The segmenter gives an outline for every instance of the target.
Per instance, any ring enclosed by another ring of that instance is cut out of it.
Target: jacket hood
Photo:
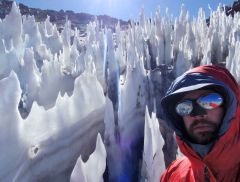
[[[223,95],[226,102],[226,109],[222,124],[220,128],[218,133],[219,137],[225,133],[229,127],[231,120],[234,116],[236,110],[238,97],[239,97],[239,90],[238,85],[234,78],[227,69],[214,65],[203,65],[205,66],[200,66],[192,69],[185,73],[179,77],[172,83],[165,96],[162,100],[161,103],[164,115],[165,122],[175,131],[177,136],[186,141],[189,141],[187,137],[185,129],[182,118],[175,111],[175,106],[178,101],[188,92],[195,90],[204,89],[213,89]]]

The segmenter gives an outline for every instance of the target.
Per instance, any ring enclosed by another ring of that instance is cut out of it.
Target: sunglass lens
[[[201,97],[197,100],[197,102],[198,104],[202,107],[206,109],[213,109],[218,107],[223,103],[223,99],[221,95],[217,93],[212,93],[205,96]]]
[[[184,100],[186,101],[183,101],[177,104],[175,110],[176,108],[176,112],[181,116],[185,116],[190,114],[193,109],[192,101],[188,100]]]

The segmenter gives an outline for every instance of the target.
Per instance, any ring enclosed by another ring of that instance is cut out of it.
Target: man
[[[167,124],[175,131],[177,142],[181,151],[185,156],[178,159],[171,163],[161,178],[161,181],[171,182],[174,181],[190,182],[194,181],[201,182],[209,181],[211,182],[218,181],[225,182],[240,181],[240,126],[239,87],[232,75],[224,68],[218,66],[206,65],[192,69],[176,79],[172,84],[166,94],[161,103]]]

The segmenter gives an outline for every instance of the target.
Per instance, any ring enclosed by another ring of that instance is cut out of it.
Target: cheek
[[[216,109],[208,111],[209,112],[208,115],[210,120],[216,122],[216,123],[220,123],[222,120],[224,115],[224,111],[223,108],[216,108]]]

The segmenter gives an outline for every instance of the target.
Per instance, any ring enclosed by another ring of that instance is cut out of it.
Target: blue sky
[[[30,7],[45,9],[64,10],[72,10],[76,12],[84,12],[96,15],[101,15],[106,14],[116,18],[126,20],[130,19],[139,20],[139,13],[142,7],[144,7],[145,16],[150,17],[152,13],[154,15],[156,11],[158,6],[160,6],[160,9],[163,15],[168,6],[169,11],[174,17],[179,16],[181,4],[184,4],[185,9],[189,11],[191,17],[196,17],[199,9],[201,6],[205,11],[206,15],[209,15],[209,11],[208,4],[215,11],[219,3],[227,5],[232,5],[235,0],[16,0],[17,3],[22,3]]]

